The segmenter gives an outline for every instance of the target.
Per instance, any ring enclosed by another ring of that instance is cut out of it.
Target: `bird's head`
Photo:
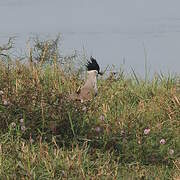
[[[88,72],[93,71],[97,71],[97,74],[104,75],[102,74],[104,73],[100,72],[100,68],[96,60],[97,59],[94,59],[91,55],[90,60],[91,61],[88,61],[86,65],[87,71],[90,71]]]

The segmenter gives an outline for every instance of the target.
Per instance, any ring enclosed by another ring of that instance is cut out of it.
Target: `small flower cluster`
[[[23,133],[26,129],[25,125],[24,124],[24,119],[22,118],[18,121],[20,121],[21,130]]]
[[[170,155],[173,155],[174,154],[174,150],[172,149],[170,149],[169,152]]]
[[[144,130],[144,134],[147,135],[150,133],[150,129],[148,128]]]
[[[15,128],[16,127],[16,123],[14,122],[12,122],[11,125],[12,128]]]
[[[150,128],[146,128],[145,130],[144,128],[144,134],[147,135],[150,133],[151,129]],[[160,142],[160,144],[164,145],[166,142],[166,140],[165,139],[161,139]]]
[[[4,93],[1,89],[0,91],[0,95],[3,95]]]
[[[151,129],[150,128],[146,128],[145,130],[144,128],[144,134],[147,135],[150,133]],[[163,138],[161,139],[160,139],[159,143],[162,145],[166,144],[166,140]],[[174,150],[172,149],[169,150],[169,155],[173,155],[174,154]]]
[[[160,142],[160,144],[164,145],[166,142],[166,140],[165,139],[161,139]]]
[[[20,128],[23,133],[26,129],[26,128],[24,124],[24,119],[23,118],[19,120],[20,124]],[[11,125],[12,128],[15,128],[16,127],[16,123],[14,122],[12,122]]]

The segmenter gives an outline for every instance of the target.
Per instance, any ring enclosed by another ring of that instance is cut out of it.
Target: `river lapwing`
[[[85,83],[80,89],[78,92],[74,93],[70,96],[71,99],[76,100],[80,100],[81,102],[85,101],[89,101],[90,100],[97,95],[98,91],[97,84],[97,77],[99,74],[101,75],[104,73],[100,72],[100,68],[96,60],[91,55],[89,62],[88,60],[86,65],[87,73],[87,78]]]

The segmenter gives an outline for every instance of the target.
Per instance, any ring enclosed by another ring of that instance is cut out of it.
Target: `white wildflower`
[[[16,127],[16,123],[14,122],[12,122],[11,124],[11,128],[12,126],[13,128]]]
[[[0,91],[0,95],[3,95],[4,93],[1,89]]]
[[[161,139],[160,141],[161,142],[159,143],[164,145],[166,142],[166,140],[165,139]]]
[[[26,129],[26,127],[25,126],[21,126],[21,130],[24,132]]]
[[[174,154],[174,150],[172,149],[170,149],[169,152],[170,155],[173,155]]]
[[[24,119],[22,117],[20,120],[21,125],[22,124],[24,123]]]

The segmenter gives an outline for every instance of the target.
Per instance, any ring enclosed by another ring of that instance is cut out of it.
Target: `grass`
[[[179,157],[180,141],[179,135],[180,129],[180,76],[175,77],[159,75],[155,75],[151,80],[144,80],[139,78],[133,69],[132,76],[125,75],[121,70],[118,74],[109,73],[100,78],[98,82],[99,91],[98,95],[90,102],[83,103],[70,101],[68,97],[72,92],[76,91],[83,82],[83,65],[76,67],[77,59],[75,55],[63,58],[58,53],[57,40],[43,41],[36,40],[34,46],[24,62],[15,59],[10,56],[8,46],[12,48],[11,39],[8,43],[6,48],[0,47],[0,150],[0,179],[159,179],[180,179],[180,161]],[[82,61],[79,58],[78,63]]]

